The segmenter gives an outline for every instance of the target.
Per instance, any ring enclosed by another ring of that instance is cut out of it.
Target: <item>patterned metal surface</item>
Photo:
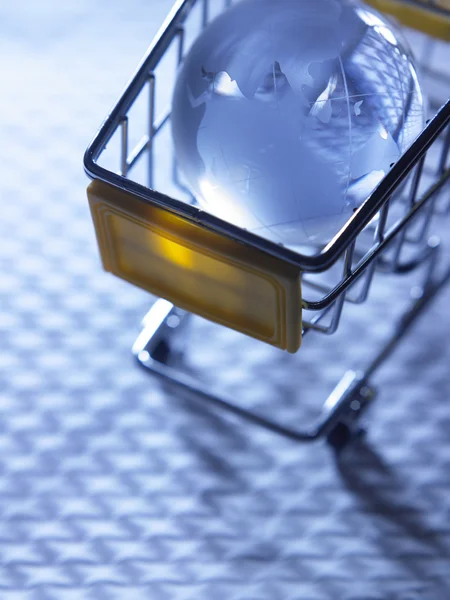
[[[0,33],[2,38],[1,143],[0,296],[0,598],[7,600],[171,599],[308,600],[432,600],[450,597],[450,409],[450,348],[448,344],[450,289],[446,289],[376,381],[381,395],[373,410],[368,438],[337,461],[323,444],[302,447],[213,410],[155,382],[133,364],[129,350],[150,300],[145,294],[101,272],[86,200],[81,158],[86,144],[141,56],[168,9],[170,0],[65,1],[58,7],[51,0],[0,6]],[[359,366],[390,329],[392,299],[402,298],[409,282],[385,277],[375,287],[371,304],[347,312],[344,326],[333,340],[311,337],[298,357],[292,358],[199,321],[193,326],[187,369],[202,370],[214,385],[291,423],[312,412],[347,366]]]

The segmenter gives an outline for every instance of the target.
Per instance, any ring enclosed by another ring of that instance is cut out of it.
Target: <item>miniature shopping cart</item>
[[[434,217],[444,218],[450,211],[449,190],[450,100],[437,107],[423,131],[327,247],[314,254],[301,254],[201,211],[182,184],[170,143],[170,101],[177,70],[193,40],[217,13],[232,4],[231,0],[178,0],[136,72],[86,152],[85,169],[93,181],[87,190],[103,263],[105,269],[159,297],[144,320],[144,327],[132,350],[141,366],[162,378],[262,426],[301,442],[324,437],[338,450],[361,433],[361,417],[375,396],[370,380],[377,368],[388,358],[406,332],[450,278],[450,269],[443,265],[440,241],[430,230]],[[326,400],[317,423],[306,431],[295,430],[247,409],[231,399],[211,393],[207,386],[172,364],[173,341],[192,313],[288,352],[297,352],[304,337],[315,332],[326,336],[337,332],[344,306],[366,302],[373,281],[386,274],[418,273],[414,292],[414,300],[388,341],[363,372],[348,371]],[[370,3],[401,20],[406,25],[423,31],[433,38],[450,41],[450,9],[445,0],[431,2],[374,0]],[[168,186],[159,183],[161,172],[170,173]],[[429,75],[442,76],[428,65]],[[432,152],[434,158],[431,168],[427,159]],[[447,75],[442,84],[450,87]]]

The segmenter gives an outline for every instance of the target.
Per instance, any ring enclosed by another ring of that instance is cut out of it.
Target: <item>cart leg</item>
[[[180,333],[185,327],[189,320],[190,314],[179,309],[169,302],[159,298],[154,304],[143,320],[143,330],[136,340],[133,346],[132,351],[140,363],[145,363],[151,360],[168,368],[173,361],[174,355],[174,335]]]

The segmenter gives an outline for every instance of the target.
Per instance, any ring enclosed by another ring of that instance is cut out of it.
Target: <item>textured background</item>
[[[82,170],[82,152],[146,48],[169,8],[171,0],[69,0],[63,1],[0,3],[1,75],[0,102],[0,199],[0,598],[5,600],[174,599],[279,600],[298,599],[393,600],[438,599],[450,597],[450,347],[450,289],[446,289],[375,381],[381,395],[373,411],[369,438],[337,462],[322,442],[307,447],[286,441],[161,386],[134,365],[129,350],[151,298],[101,271],[85,195],[86,179]],[[310,337],[298,357],[291,358],[201,322],[192,327],[190,369],[202,370],[204,378],[238,399],[300,426],[303,414],[319,403],[348,366],[363,365],[372,350],[387,334],[409,283],[383,277],[369,305],[347,313],[342,331],[332,340]]]

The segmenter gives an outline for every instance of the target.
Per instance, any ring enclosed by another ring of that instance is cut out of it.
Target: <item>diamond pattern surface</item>
[[[7,600],[126,600],[133,598],[184,600],[310,600],[435,600],[450,596],[450,408],[449,289],[445,290],[376,379],[380,397],[372,412],[368,438],[337,461],[325,445],[301,446],[241,422],[150,378],[132,363],[129,350],[151,298],[101,271],[85,194],[86,181],[81,164],[83,151],[167,13],[171,0],[107,1],[27,2],[0,6],[2,86],[0,92],[1,137],[0,310],[0,598]],[[341,331],[331,340],[310,336],[298,357],[290,357],[200,321],[192,323],[186,369],[201,371],[206,381],[248,404],[290,423],[301,424],[302,414],[311,415],[347,367],[362,366],[389,331],[410,282],[386,276],[375,286],[371,304],[347,311]]]

